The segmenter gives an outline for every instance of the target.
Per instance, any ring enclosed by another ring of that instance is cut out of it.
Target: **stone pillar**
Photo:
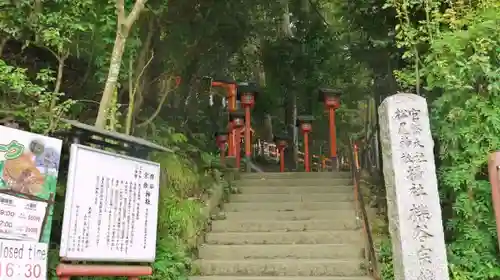
[[[412,94],[399,93],[386,98],[379,107],[380,133],[382,150],[384,178],[386,186],[390,233],[392,241],[395,280],[449,280],[447,260],[438,190],[433,148],[434,144],[431,136],[427,104],[425,98]]]

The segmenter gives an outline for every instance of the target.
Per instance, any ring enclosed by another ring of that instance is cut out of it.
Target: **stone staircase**
[[[352,184],[349,173],[328,173],[260,173],[244,174],[238,184],[239,194],[233,194],[230,199],[230,203],[225,204],[219,219],[212,221],[211,231],[206,235],[205,242],[199,249],[199,259],[197,264],[201,276],[190,277],[196,280],[369,280],[364,262],[364,240],[358,223],[355,216]]]

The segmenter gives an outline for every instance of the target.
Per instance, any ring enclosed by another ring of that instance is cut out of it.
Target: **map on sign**
[[[160,164],[100,150],[80,145],[72,144],[71,150],[61,241],[60,256],[64,259],[69,260],[143,262],[153,262],[155,258],[159,189]]]

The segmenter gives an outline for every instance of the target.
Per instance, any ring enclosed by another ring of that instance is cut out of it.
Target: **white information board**
[[[46,280],[48,251],[48,245],[49,244],[25,241],[0,240],[0,280],[19,280],[23,279],[38,280]]]
[[[11,195],[0,193],[0,239],[14,239],[39,242],[41,231],[43,225],[48,204],[47,202],[31,200]]]
[[[67,260],[129,262],[153,262],[155,258],[159,189],[160,164],[100,150],[81,145],[73,144],[71,149],[61,241],[60,256]]]

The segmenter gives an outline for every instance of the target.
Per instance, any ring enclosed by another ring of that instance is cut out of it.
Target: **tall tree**
[[[145,4],[148,0],[136,0],[131,12],[127,15],[125,7],[125,0],[116,0],[116,13],[117,19],[116,36],[111,56],[107,78],[99,106],[98,114],[96,119],[95,126],[100,128],[104,128],[106,124],[106,116],[113,94],[116,90],[117,82],[119,77],[123,54],[125,50],[126,44],[131,28],[138,18],[140,14],[144,9]]]

